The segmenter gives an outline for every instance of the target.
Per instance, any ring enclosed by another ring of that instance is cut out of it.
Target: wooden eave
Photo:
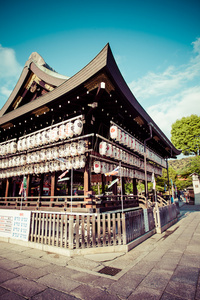
[[[170,150],[168,153],[167,157],[175,157],[181,153],[181,151],[177,150],[151,118],[142,107],[136,99],[129,88],[122,76],[119,70],[112,53],[108,43],[101,51],[93,60],[77,73],[72,77],[71,77],[53,90],[31,102],[20,107],[15,110],[3,115],[1,111],[0,125],[4,124],[24,115],[30,113],[35,110],[39,108],[52,103],[56,100],[66,95],[70,92],[82,85],[101,73],[106,73],[109,77],[110,80],[115,87],[123,96],[126,101],[126,105],[129,107],[131,106],[137,112],[139,117],[146,123],[145,125],[151,124],[153,131],[153,136],[155,135],[167,146]],[[17,85],[19,88],[28,70],[24,69]],[[32,68],[36,73],[36,67],[32,64]],[[15,88],[13,92],[14,94]],[[148,138],[149,136],[145,137]]]

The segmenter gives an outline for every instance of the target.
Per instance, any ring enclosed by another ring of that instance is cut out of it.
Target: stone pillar
[[[196,205],[200,205],[200,182],[198,174],[194,173],[192,174],[191,174],[193,182],[194,196],[194,204]]]

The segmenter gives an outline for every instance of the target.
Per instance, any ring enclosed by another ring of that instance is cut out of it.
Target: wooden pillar
[[[102,190],[102,194],[106,193],[105,192],[105,180],[104,182],[105,178],[103,174],[101,174]]]
[[[26,197],[30,196],[29,195],[30,185],[30,175],[27,176],[27,182],[26,180],[27,184],[26,193]],[[27,197],[25,200],[25,202],[29,201],[28,200]],[[27,203],[25,205],[25,206],[29,205]]]
[[[9,178],[6,179],[6,183],[5,196],[5,201],[7,201],[6,197],[7,198],[8,197],[9,185],[10,181],[9,183]]]
[[[112,191],[114,195],[118,195],[117,185],[117,181],[112,187]],[[116,176],[112,176],[112,181],[114,181],[117,177]]]
[[[55,196],[55,178],[56,180],[55,176],[55,172],[54,171],[51,175],[51,196]],[[54,200],[54,198],[51,198],[50,201],[53,202]],[[52,204],[51,205],[52,207]]]
[[[133,178],[133,195],[137,196],[138,193],[137,188],[137,182],[136,178]]]
[[[84,195],[87,195],[87,192],[90,191],[90,177],[89,166],[87,163],[84,170]]]
[[[43,194],[43,190],[44,178],[44,174],[41,174],[40,181],[40,196],[44,195]]]
[[[125,194],[125,177],[122,177],[122,192],[124,196]]]

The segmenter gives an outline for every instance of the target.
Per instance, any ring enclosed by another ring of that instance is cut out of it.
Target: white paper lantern
[[[104,162],[102,162],[101,165],[101,173],[103,174],[107,173],[107,164]]]
[[[121,133],[121,144],[125,145],[125,132],[123,130]]]
[[[73,130],[74,130],[74,134],[76,135],[80,135],[82,132],[83,127],[83,123],[82,120],[78,119],[79,120],[75,120]]]
[[[110,137],[115,140],[118,140],[119,138],[119,133],[120,135],[118,127],[114,125],[113,124],[110,128]]]
[[[107,155],[107,143],[103,141],[101,143],[100,141],[99,147],[99,151],[100,155]]]
[[[53,147],[52,151],[53,153],[53,159],[55,159],[59,158],[59,148],[57,147]]]
[[[15,154],[17,150],[17,146],[16,142],[12,141],[14,142],[11,142],[10,147],[11,153],[14,154]]]
[[[65,150],[64,145],[60,145],[62,146],[59,146],[59,157],[64,157],[65,155]]]
[[[22,151],[22,140],[20,138],[17,143],[17,149],[18,151]]]
[[[31,136],[32,138],[32,143],[31,141],[32,145],[32,149],[33,148],[37,147],[37,143],[36,136],[35,134]]]
[[[29,136],[27,138],[27,149],[31,149],[32,147],[32,138],[33,137]]]
[[[65,127],[66,127],[63,123],[61,126],[60,124],[59,131],[59,138],[62,140],[66,138],[66,134]]]
[[[68,122],[65,127],[66,137],[69,138],[73,137],[73,123],[72,122]]]
[[[48,135],[49,131],[48,130],[44,130],[44,132],[43,130],[41,134],[42,136],[42,144],[45,145],[49,143],[49,133]]]
[[[45,165],[44,169],[46,170],[44,170],[46,174],[47,173],[49,172],[49,164],[50,163],[46,162]]]
[[[71,155],[71,148],[69,143],[68,143],[64,145],[65,156],[63,157],[67,157]]]
[[[101,165],[100,161],[94,161],[94,165],[93,163],[94,168],[94,172],[97,174],[99,174],[101,171]]]
[[[78,149],[77,148],[78,144],[74,142],[72,142],[70,146],[70,148],[71,156],[75,156],[78,155]]]
[[[21,155],[21,160],[20,158],[21,161],[20,163],[23,167],[26,163],[26,155]]]
[[[72,161],[71,157],[68,157],[67,160],[67,169],[72,169]]]
[[[46,151],[45,149],[42,149],[40,153],[41,161],[46,161],[47,160],[47,156]]]
[[[113,145],[108,143],[107,146],[107,154],[106,155],[110,157],[114,156],[113,155]]]
[[[86,148],[86,142],[83,140],[79,140],[78,143],[77,147],[77,151],[79,155],[84,154],[85,154]]]
[[[81,155],[80,158],[80,168],[84,168],[86,163],[86,157],[83,155]]]
[[[72,163],[73,169],[78,169],[80,164],[79,163],[79,157],[77,156],[78,157],[73,157],[72,159]]]

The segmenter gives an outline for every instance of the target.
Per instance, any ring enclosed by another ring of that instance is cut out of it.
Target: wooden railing
[[[156,227],[161,228],[165,226],[177,218],[178,214],[177,208],[175,204],[172,204],[161,207],[157,206],[159,205],[157,203],[154,209],[154,216]]]
[[[74,249],[78,249],[102,247],[125,245],[137,238],[145,233],[143,210],[141,209],[136,209],[135,211],[119,212],[113,212],[98,214],[73,214],[50,212],[42,212],[38,211],[32,212],[31,220],[30,239],[31,242],[39,243],[63,248]],[[153,212],[151,208],[148,211],[149,227],[149,231],[156,227],[153,220]]]
[[[90,195],[84,196],[76,196],[34,196],[23,198],[25,197],[0,197],[0,208],[15,209],[22,209],[31,210],[35,209],[40,210],[62,211],[85,212],[103,212],[113,210],[122,209],[122,195],[94,196]],[[123,208],[138,207],[138,196],[131,196],[123,195]]]
[[[0,197],[0,209],[5,208],[10,209],[14,208],[15,209],[34,210],[35,209],[40,210],[44,210],[69,211],[73,210],[76,211],[80,211],[80,209],[83,211],[90,211],[86,208],[91,208],[91,207],[94,203],[86,196],[40,196],[32,196],[30,197],[25,197],[27,198],[21,197]]]

